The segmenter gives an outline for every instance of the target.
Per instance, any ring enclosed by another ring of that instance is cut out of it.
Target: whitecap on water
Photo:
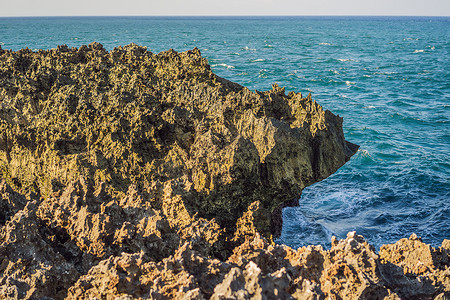
[[[348,86],[354,85],[357,83],[349,81],[345,81],[345,84]]]
[[[389,75],[398,74],[398,72],[374,72],[373,75]]]
[[[247,47],[249,46],[244,46],[246,47],[242,48],[243,50],[248,51],[256,51],[256,49],[252,48]]]
[[[355,59],[351,59],[343,58],[345,59],[339,58],[341,59],[337,59],[338,61],[343,62],[350,62],[350,61],[354,62],[358,62],[359,61]]]
[[[253,59],[255,60],[251,60],[251,62],[261,62],[266,60],[264,59]]]
[[[218,66],[227,68],[228,69],[232,69],[236,68],[234,66],[223,63],[219,64],[215,64],[210,66],[213,67],[218,67]]]
[[[267,73],[266,75],[267,70],[265,69],[261,69],[259,72],[259,73],[258,77],[261,78],[267,78]]]
[[[361,156],[366,157],[371,157],[371,156],[368,150],[364,149],[360,149],[362,148],[358,149],[357,153]]]
[[[414,53],[421,53],[425,52],[425,50],[415,50]]]
[[[319,45],[333,45],[331,43],[325,42],[321,42],[323,43],[319,43]]]

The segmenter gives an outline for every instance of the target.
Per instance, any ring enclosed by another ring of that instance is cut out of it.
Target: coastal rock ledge
[[[281,208],[296,205],[302,189],[331,175],[355,153],[359,147],[344,140],[341,118],[324,109],[310,98],[273,85],[271,91],[255,92],[215,75],[197,48],[181,53],[170,50],[156,55],[134,44],[106,51],[99,42],[77,48],[62,46],[48,51],[23,49],[18,51],[0,50],[0,299],[446,299],[450,299],[450,240],[444,240],[442,247],[432,248],[415,235],[381,248],[378,254],[361,236],[352,231],[344,240],[333,239],[330,251],[314,245],[295,249],[273,243],[273,238],[280,234],[282,225]]]

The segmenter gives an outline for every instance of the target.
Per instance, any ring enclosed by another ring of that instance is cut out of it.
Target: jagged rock
[[[343,240],[332,239],[332,248],[326,251],[320,246],[308,246],[295,250],[283,245],[273,245],[257,233],[252,237],[246,234],[245,241],[233,250],[233,254],[226,260],[214,258],[216,252],[202,248],[208,246],[214,226],[197,219],[191,228],[186,224],[178,231],[180,224],[170,225],[166,219],[162,230],[158,225],[160,218],[146,218],[149,211],[145,209],[135,210],[133,205],[143,201],[139,192],[132,187],[120,206],[107,197],[106,207],[117,207],[117,212],[105,210],[104,215],[117,220],[105,222],[96,235],[92,227],[94,217],[80,223],[88,225],[85,230],[77,231],[81,211],[89,211],[92,215],[96,206],[102,206],[102,190],[90,191],[82,179],[71,184],[59,197],[59,205],[52,197],[39,204],[35,201],[28,202],[25,208],[17,212],[0,230],[0,294],[12,299],[25,299],[45,297],[75,299],[247,299],[257,298],[266,299],[448,299],[450,287],[450,266],[446,240],[439,249],[431,248],[414,235],[408,240],[404,239],[395,244],[382,246],[379,256],[363,237],[352,232]],[[128,217],[138,221],[141,217],[149,221],[143,226],[141,221],[125,227],[133,231],[135,235],[119,235],[113,230],[106,230],[116,237],[111,240],[102,237],[104,228],[118,228],[124,233],[123,224],[107,225],[125,221]],[[146,239],[149,235],[135,233],[140,231],[162,236],[158,243],[167,251],[167,258],[159,257]],[[90,242],[102,245],[95,248],[105,250],[101,257],[94,255],[88,246]],[[165,233],[185,242],[177,248],[174,242],[164,238]],[[47,210],[55,213],[53,221],[42,212]],[[115,242],[120,239],[124,245],[127,239],[134,240],[125,247]],[[421,265],[422,261],[427,262],[426,269],[412,267]],[[63,216],[65,208],[74,215]],[[56,220],[66,220],[66,226]],[[121,249],[129,252],[117,253]],[[77,203],[83,204],[76,210]],[[117,219],[121,212],[123,219]],[[123,240],[117,236],[127,236]]]
[[[61,252],[56,245],[61,242],[57,233],[48,231],[45,227],[41,226],[39,220],[36,216],[37,203],[33,201],[28,203],[24,209],[17,212],[0,230],[0,299],[36,299],[49,296],[55,299],[62,299],[66,296],[68,288],[77,280],[80,275],[77,269],[71,260],[70,253]]]
[[[131,182],[151,197],[144,197],[156,207],[166,202],[164,190],[169,186],[180,199],[191,218],[196,214],[209,220],[213,218],[232,235],[236,222],[251,203],[259,201],[258,231],[267,237],[279,234],[281,229],[281,217],[278,207],[299,198],[302,188],[327,177],[343,165],[356,150],[356,146],[344,140],[341,118],[323,110],[310,96],[303,98],[301,94],[292,92],[286,95],[283,89],[276,85],[268,92],[254,92],[219,77],[212,73],[208,64],[197,49],[179,54],[172,50],[155,55],[136,45],[120,47],[108,52],[98,42],[77,49],[62,46],[52,50],[33,52],[28,49],[4,52],[0,57],[0,167],[7,182],[20,192],[38,192],[45,198],[83,176],[89,184],[98,185],[102,182],[108,182],[108,193],[122,198]],[[277,218],[271,221],[274,211]]]
[[[227,264],[215,259],[207,258],[194,251],[189,243],[185,243],[177,250],[175,254],[157,263],[153,262],[145,262],[143,253],[129,254],[124,253],[120,256],[110,258],[101,262],[90,270],[88,274],[81,277],[78,281],[69,291],[68,299],[91,299],[95,297],[101,298],[130,297],[134,298],[167,299],[199,299],[212,294],[215,286],[219,283],[230,268]]]
[[[0,196],[1,194],[0,203],[0,226],[2,226],[16,213],[20,210],[24,208],[28,200],[22,195],[16,192],[3,180],[0,183]]]
[[[398,273],[402,272],[408,280],[404,280],[396,285],[403,285],[403,294],[407,297],[415,296],[416,297],[427,297],[436,296],[439,291],[444,291],[443,296],[444,298],[450,298],[450,264],[449,251],[445,248],[448,240],[444,240],[441,247],[438,249],[432,247],[422,242],[421,238],[414,234],[412,234],[409,239],[404,238],[394,244],[388,245],[383,245],[380,250],[380,260],[387,265],[392,266],[388,272],[392,272],[395,266]]]
[[[254,263],[251,260],[245,267],[243,271],[239,268],[235,267],[231,269],[229,273],[224,278],[223,282],[217,285],[214,290],[214,293],[210,299],[293,299],[287,291],[289,286],[290,279],[285,269],[281,269],[271,274],[265,276],[261,274],[261,269]]]
[[[68,186],[59,197],[50,197],[42,202],[38,209],[38,215],[46,226],[65,232],[76,242],[78,248],[85,254],[89,255],[98,261],[104,258],[124,252],[132,253],[142,251],[155,258],[160,259],[174,252],[179,243],[179,238],[171,228],[166,218],[159,211],[143,205],[141,196],[131,187],[126,197],[123,198],[121,203],[109,196],[104,189],[104,184],[100,185],[99,189],[94,192],[92,186],[87,185],[82,177]],[[86,273],[93,264],[89,264],[85,268]]]
[[[341,118],[323,109],[309,97],[286,91],[276,85],[268,92],[254,92],[214,75],[197,48],[180,54],[172,50],[155,55],[136,45],[120,47],[108,52],[98,42],[76,49],[64,45],[48,51],[23,49],[17,52],[0,50],[0,280],[0,299],[338,299],[448,299],[450,294],[450,242],[446,239],[438,250],[425,244],[415,236],[382,247],[379,254],[362,237],[353,232],[340,242],[333,237],[330,251],[318,246],[303,247],[296,250],[283,245],[275,245],[271,239],[281,231],[281,207],[296,205],[303,188],[330,175],[346,162],[358,147],[344,140]]]

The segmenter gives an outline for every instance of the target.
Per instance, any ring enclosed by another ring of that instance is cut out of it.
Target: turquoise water
[[[408,17],[328,17],[174,18],[87,17],[83,18],[0,18],[0,45],[5,49],[17,50],[23,47],[48,49],[64,43],[76,47],[97,40],[108,49],[133,42],[146,46],[155,53],[172,48],[180,52],[197,46],[210,63],[215,73],[252,89],[268,90],[275,81],[289,90],[310,93],[324,107],[343,117],[346,139],[362,146],[354,157],[333,176],[304,190],[299,207],[284,209],[284,228],[279,242],[295,247],[313,243],[328,246],[332,235],[343,238],[348,231],[355,230],[376,246],[393,242],[414,232],[426,242],[438,247],[444,238],[450,237],[450,18]]]

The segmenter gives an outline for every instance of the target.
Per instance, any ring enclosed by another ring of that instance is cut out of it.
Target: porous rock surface
[[[437,249],[425,244],[416,235],[382,247],[379,254],[360,236],[352,233],[343,241],[333,240],[330,251],[314,245],[295,250],[270,241],[281,231],[281,207],[295,204],[303,188],[332,174],[352,156],[358,147],[344,140],[342,119],[323,109],[309,97],[291,91],[288,95],[276,84],[267,92],[255,92],[216,76],[197,49],[181,53],[171,50],[155,55],[136,45],[120,47],[108,52],[98,42],[78,48],[59,47],[48,51],[23,49],[17,52],[0,50],[0,299],[368,299],[446,299],[450,296],[449,240]]]

